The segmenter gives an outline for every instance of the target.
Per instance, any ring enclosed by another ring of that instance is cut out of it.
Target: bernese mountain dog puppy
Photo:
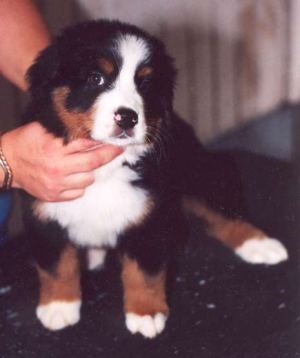
[[[90,138],[103,143],[111,143],[124,148],[124,152],[114,160],[95,171],[96,180],[79,199],[63,202],[42,202],[24,193],[25,223],[40,280],[40,294],[36,314],[43,326],[51,330],[58,330],[77,323],[80,318],[81,297],[80,280],[80,253],[85,252],[90,269],[102,266],[108,249],[118,250],[121,264],[121,279],[123,284],[125,321],[129,331],[151,338],[163,332],[169,312],[165,289],[167,271],[173,256],[181,248],[186,236],[186,227],[183,211],[184,206],[204,220],[211,234],[235,251],[241,257],[248,262],[273,264],[287,259],[287,252],[279,241],[267,237],[265,233],[244,221],[233,210],[226,215],[221,211],[220,198],[227,196],[239,206],[240,199],[224,185],[226,174],[237,189],[240,183],[229,171],[230,164],[227,157],[216,160],[216,155],[205,151],[189,126],[173,112],[173,96],[175,72],[172,58],[168,55],[162,42],[136,27],[116,21],[92,21],[73,26],[64,31],[40,54],[28,73],[30,101],[24,122],[39,120],[50,133],[63,138],[66,142],[83,137]],[[221,171],[220,163],[226,167],[225,172]],[[183,200],[184,193],[188,199]]]

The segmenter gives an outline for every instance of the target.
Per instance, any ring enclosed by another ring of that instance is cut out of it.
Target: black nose
[[[138,116],[136,112],[128,108],[120,108],[115,114],[114,119],[117,125],[124,130],[133,128],[138,122]]]

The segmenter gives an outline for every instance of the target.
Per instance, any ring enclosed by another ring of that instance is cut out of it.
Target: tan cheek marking
[[[109,59],[104,58],[100,58],[99,60],[99,64],[101,68],[105,73],[109,75],[113,73],[114,71],[114,67],[113,63],[108,60]]]
[[[86,112],[70,111],[65,106],[65,101],[70,90],[67,86],[61,87],[55,89],[52,94],[52,97],[54,108],[58,116],[63,123],[67,131],[69,140],[80,138],[88,138],[91,132],[93,125],[93,109]]]
[[[214,211],[209,208],[202,202],[193,198],[184,198],[184,208],[188,211],[192,212],[198,217],[205,221],[208,225],[208,229],[209,233],[222,242],[226,245],[232,248],[236,248],[242,245],[246,241],[254,238],[258,239],[262,239],[266,237],[265,233],[249,223],[245,221],[237,219],[229,219]]]
[[[38,267],[38,272],[40,283],[40,292],[39,305],[45,305],[54,301],[74,301],[79,300],[81,296],[80,283],[80,275],[79,262],[76,249],[72,245],[67,245],[61,255],[54,274],[48,272]]]
[[[137,262],[124,255],[122,262],[122,280],[124,292],[124,306],[125,312],[131,312],[140,315],[154,315],[159,312],[160,312],[168,316],[169,310],[166,300],[165,288],[166,272],[163,271],[154,276],[149,276],[140,269]]]
[[[140,78],[145,78],[147,76],[151,75],[153,73],[153,69],[149,66],[145,66],[140,69],[139,70],[137,73],[137,77]]]

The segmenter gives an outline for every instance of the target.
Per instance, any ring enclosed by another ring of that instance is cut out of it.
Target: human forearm
[[[25,75],[27,70],[36,56],[43,48],[47,46],[50,40],[50,36],[47,28],[41,16],[31,0],[0,0],[0,12],[1,16],[0,25],[0,72],[8,79],[21,89],[26,91],[27,85]]]

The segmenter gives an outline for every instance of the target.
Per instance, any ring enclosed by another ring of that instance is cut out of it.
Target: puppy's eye
[[[105,80],[103,76],[99,73],[93,73],[89,75],[88,79],[88,83],[93,86],[101,86],[105,84]]]
[[[150,77],[146,77],[142,79],[138,79],[137,83],[139,88],[142,90],[147,90],[151,88],[152,84],[152,77],[148,76]]]

